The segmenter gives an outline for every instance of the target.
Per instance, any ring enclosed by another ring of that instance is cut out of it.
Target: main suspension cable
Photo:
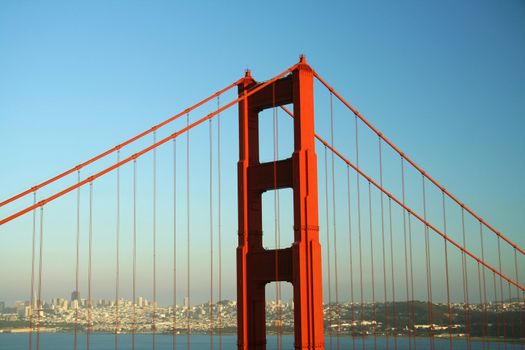
[[[396,146],[388,139],[364,117],[338,93],[320,76],[317,72],[313,71],[314,77],[320,82],[348,108],[352,111],[356,118],[358,118],[370,129],[382,139],[396,152],[407,161],[427,179],[442,191],[450,198],[468,212],[491,231],[495,234],[500,237],[512,247],[516,249],[522,254],[525,255],[525,251],[520,248],[514,243],[500,233],[500,232],[490,225],[463,203],[461,202],[449,192],[446,188],[441,185]]]
[[[382,187],[370,177],[363,172],[360,168],[351,162],[340,153],[334,149],[324,140],[317,135],[314,136],[326,147],[333,152],[343,161],[354,169],[358,175],[369,181],[378,189],[394,201],[396,204],[416,218],[429,229],[430,229],[440,236],[444,238],[451,244],[461,251],[463,251],[474,260],[481,263],[486,268],[509,282],[513,285],[524,291],[525,291],[525,287],[519,284],[511,278],[502,273],[474,254],[463,247],[449,236],[444,234],[441,230],[416,213],[411,209],[402,203],[402,201],[397,198],[391,193]]]
[[[174,121],[197,108],[203,105],[226,92],[232,88],[237,86],[242,80],[242,78],[197,103],[181,112],[173,116],[143,132],[90,159],[56,176],[28,189],[12,197],[0,202],[0,207],[8,204],[56,181],[70,174],[80,170],[86,166],[107,156],[115,152],[153,132]]]
[[[125,164],[134,160],[169,141],[187,132],[191,129],[214,117],[223,111],[237,104],[241,101],[263,89],[282,77],[294,70],[297,65],[294,65],[271,79],[257,86],[236,99],[230,102],[219,109],[207,115],[166,137],[152,145],[149,146],[123,160],[89,177],[74,185],[68,187],[40,201],[33,205],[27,207],[3,219],[0,219],[0,226],[17,218],[60,197],[72,191],[77,188],[85,185]]]

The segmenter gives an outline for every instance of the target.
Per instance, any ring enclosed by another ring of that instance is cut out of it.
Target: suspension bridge
[[[26,238],[23,245],[27,303],[23,320],[26,325],[28,349],[41,349],[42,334],[51,324],[46,300],[54,291],[54,280],[67,281],[74,292],[69,309],[72,349],[97,348],[92,335],[102,328],[95,310],[97,296],[111,289],[104,327],[114,333],[114,348],[139,348],[138,337],[147,332],[152,350],[159,347],[159,335],[172,337],[171,347],[200,348],[192,342],[192,334],[200,332],[209,336],[209,348],[229,348],[222,340],[226,333],[225,298],[235,298],[237,349],[266,349],[269,334],[276,338],[275,348],[287,348],[282,339],[290,330],[295,349],[351,349],[523,348],[524,250],[457,198],[367,120],[301,57],[299,62],[267,81],[257,82],[249,71],[240,79],[181,112],[78,165],[0,202],[0,239],[15,233]],[[206,329],[196,327],[196,304],[205,315]],[[68,250],[55,249],[54,235],[71,243]],[[151,302],[147,308],[138,299],[146,293]],[[283,299],[290,298],[290,313],[285,312]],[[273,300],[273,311],[269,317],[268,302]],[[1,261],[5,271],[10,262]]]

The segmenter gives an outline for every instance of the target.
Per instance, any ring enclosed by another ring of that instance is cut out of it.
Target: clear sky
[[[378,128],[454,194],[521,246],[525,246],[525,155],[525,3],[519,0],[497,1],[332,1],[242,1],[177,2],[169,1],[1,1],[0,9],[0,198],[4,199],[68,168],[165,119],[241,77],[247,67],[257,80],[265,80],[295,63],[302,52],[309,63]],[[28,291],[27,260],[31,231],[30,224],[0,228],[0,246],[3,252],[0,275],[7,284],[0,282],[0,300],[12,301]],[[224,136],[227,153],[224,157],[225,185],[234,191],[236,148],[235,110],[225,122]],[[224,194],[228,207],[224,214],[225,255],[225,268],[232,273],[236,231],[235,194]],[[69,268],[59,273],[68,276],[57,280],[48,296],[68,296],[74,273]],[[71,235],[50,246],[66,252],[72,248],[71,233],[56,225],[51,229],[58,235]],[[101,281],[98,296],[111,297],[111,277]],[[49,249],[48,262],[59,269],[64,263]],[[207,132],[194,140],[206,152]],[[234,288],[230,285],[224,294],[232,298]],[[167,291],[161,301],[168,303]],[[2,216],[12,209],[1,209]]]

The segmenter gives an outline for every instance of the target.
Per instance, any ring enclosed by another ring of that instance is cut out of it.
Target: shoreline
[[[525,338],[508,339],[504,339],[497,337],[489,337],[487,338],[476,336],[468,338],[464,335],[456,335],[452,335],[453,340],[461,340],[474,342],[478,343],[482,342],[501,343],[525,343]],[[50,334],[69,334],[74,335],[73,331],[67,330],[61,330],[49,327],[42,327],[39,333]],[[15,328],[13,329],[0,329],[0,335],[5,334],[26,334],[30,332],[30,328]],[[365,338],[374,338],[374,335],[358,335],[340,334],[339,338],[354,338],[358,339]],[[96,331],[91,333],[91,335],[116,335],[112,332],[98,332]],[[443,340],[448,340],[449,336],[448,334],[434,336],[434,339]],[[209,336],[210,332],[194,332],[190,335],[203,336]],[[236,336],[236,332],[227,331],[229,332],[221,332],[221,336]],[[138,332],[134,334],[136,335],[146,336],[154,334],[151,332]],[[156,335],[171,336],[173,333],[165,332],[161,333],[157,332]],[[427,336],[415,336],[417,340],[431,339]],[[290,332],[282,333],[282,336],[290,337],[294,334]],[[131,332],[123,332],[118,335],[126,336],[131,335]],[[180,332],[175,335],[178,336],[186,336],[187,332]],[[276,337],[277,333],[270,333],[266,335],[272,337]],[[398,335],[397,338],[410,338],[406,335]],[[386,335],[377,335],[377,338],[386,338]],[[331,336],[325,332],[325,339]],[[214,337],[219,337],[219,333],[214,333]],[[390,334],[388,338],[395,338]],[[85,334],[85,332],[79,332],[79,334]],[[338,336],[332,335],[332,339]],[[33,332],[37,333],[35,329]]]

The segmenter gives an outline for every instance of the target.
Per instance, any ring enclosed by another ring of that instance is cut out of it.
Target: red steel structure
[[[287,281],[293,284],[295,349],[324,349],[322,293],[322,265],[318,223],[317,164],[315,151],[313,71],[302,58],[291,75],[281,78],[239,103],[239,136],[240,152],[238,166],[238,221],[239,232],[237,254],[238,349],[266,349],[265,284],[275,281]],[[272,250],[263,249],[262,241],[262,192],[282,188],[293,188],[294,242],[291,248]],[[290,158],[273,162],[259,163],[259,112],[265,109],[290,104],[294,105],[294,152]],[[248,72],[238,87],[240,97],[259,85]]]

